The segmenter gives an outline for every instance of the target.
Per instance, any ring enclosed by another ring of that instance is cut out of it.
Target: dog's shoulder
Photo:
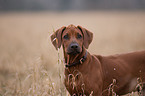
[[[120,55],[117,54],[115,55],[104,56],[102,55],[94,55],[100,62],[104,60],[117,59],[117,57]]]

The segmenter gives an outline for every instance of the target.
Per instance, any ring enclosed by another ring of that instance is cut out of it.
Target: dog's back
[[[99,60],[102,66],[104,78],[103,79],[104,81],[103,90],[107,89],[110,84],[111,84],[114,78],[116,81],[115,89],[117,94],[122,95],[120,94],[125,94],[134,90],[137,83],[137,78],[141,78],[143,83],[144,81],[145,83],[145,51],[138,51],[140,52],[135,52],[123,54],[107,56],[103,56],[97,55],[96,56]]]

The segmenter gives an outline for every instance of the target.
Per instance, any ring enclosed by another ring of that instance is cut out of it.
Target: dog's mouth
[[[73,51],[68,51],[67,54],[70,55],[76,55],[82,53],[79,51],[75,50]]]

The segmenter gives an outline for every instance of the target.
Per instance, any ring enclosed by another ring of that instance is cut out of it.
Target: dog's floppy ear
[[[89,49],[88,48],[89,46],[92,41],[93,37],[93,33],[84,28],[80,26],[76,26],[82,31],[84,38],[84,44],[85,48]]]
[[[63,26],[64,27],[62,27],[55,32],[51,35],[51,41],[54,46],[56,49],[57,51],[59,47],[60,48],[61,47],[62,37],[61,38],[63,31],[67,28]]]

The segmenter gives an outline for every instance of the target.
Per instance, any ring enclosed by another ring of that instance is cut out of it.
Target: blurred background
[[[80,25],[93,32],[94,36],[93,41],[89,47],[88,51],[92,54],[108,55],[124,53],[128,52],[144,50],[145,48],[145,0],[0,0],[0,96],[64,96],[68,96],[65,88],[63,84],[64,72],[63,56],[62,49],[57,52],[51,43],[50,38],[54,31],[63,26],[68,26],[69,24]]]
[[[145,0],[58,0],[60,1],[56,0],[1,0],[0,3],[0,10],[7,11],[15,10],[20,11],[29,11],[27,10],[36,11],[53,10],[58,11],[65,10],[101,10],[99,9],[108,10],[144,10],[145,8]]]

